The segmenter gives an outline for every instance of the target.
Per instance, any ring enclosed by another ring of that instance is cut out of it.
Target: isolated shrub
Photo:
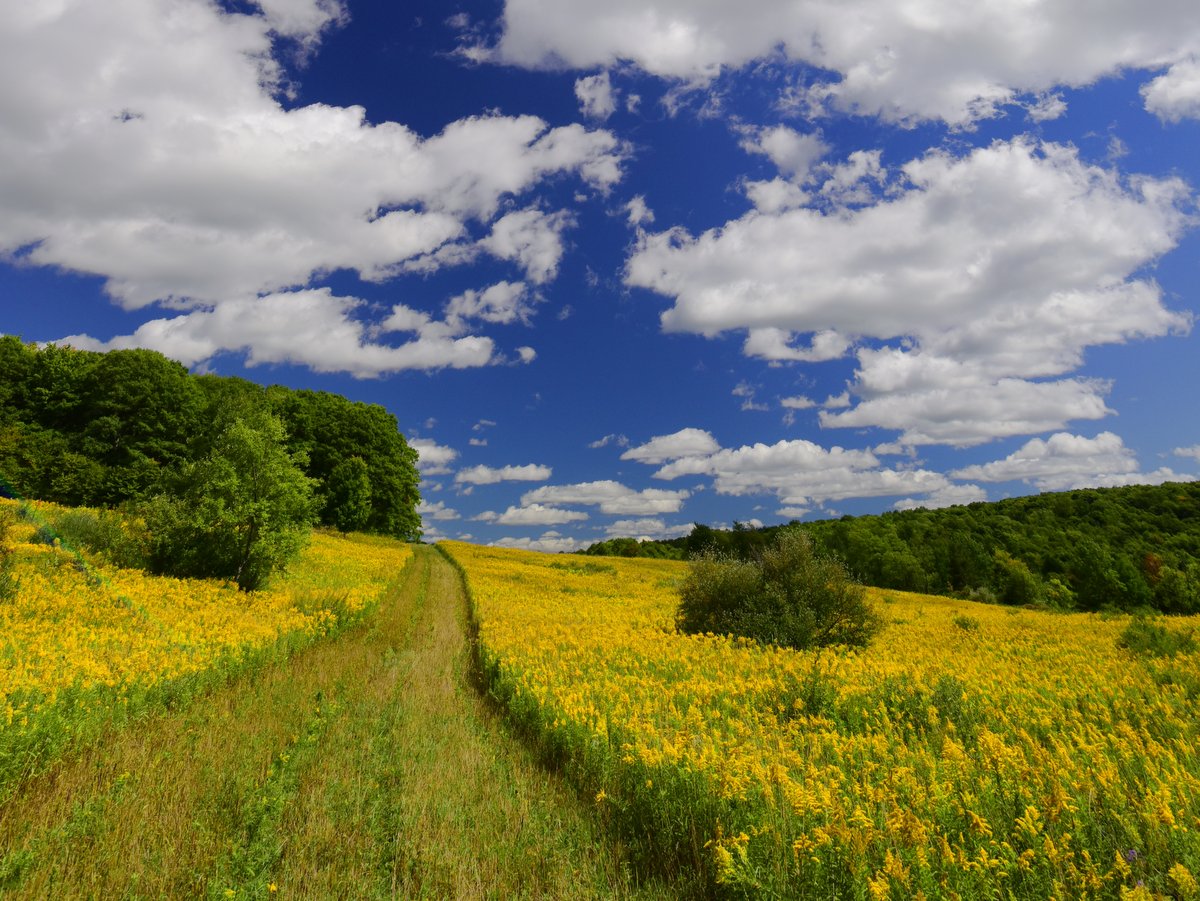
[[[175,493],[156,496],[142,508],[151,537],[150,566],[157,572],[178,576],[223,578],[235,581],[243,591],[263,587],[271,574],[294,558],[307,542],[315,512],[312,481],[301,470],[302,458],[287,453],[282,424],[272,414],[254,413],[236,420],[222,431],[206,458],[185,468]]]
[[[763,550],[757,558],[743,562],[705,553],[693,561],[682,585],[676,619],[677,628],[682,632],[730,634],[797,649],[837,644],[865,646],[882,624],[866,599],[865,591],[837,558],[816,552],[807,533],[793,529],[780,532],[774,544]]]
[[[53,517],[53,530],[66,547],[85,549],[101,556],[114,565],[125,568],[142,568],[146,565],[147,537],[141,526],[114,511],[79,508],[65,510]]]

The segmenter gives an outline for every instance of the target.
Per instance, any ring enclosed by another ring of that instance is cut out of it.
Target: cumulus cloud
[[[606,538],[634,538],[638,540],[650,540],[674,538],[689,534],[693,528],[691,524],[675,525],[668,525],[662,518],[618,519],[605,529]]]
[[[552,530],[544,533],[538,538],[518,537],[505,537],[489,543],[489,546],[512,548],[539,551],[549,553],[559,553],[575,551],[581,549],[581,542],[577,539],[565,536],[558,532]]]
[[[625,451],[621,456],[621,460],[631,460],[648,464],[657,464],[682,457],[701,456],[716,452],[721,447],[709,431],[693,428],[686,428],[671,434],[654,437],[644,444]]]
[[[598,74],[577,79],[574,88],[582,113],[589,118],[604,120],[611,116],[616,110],[617,95],[612,85],[609,73],[605,71]]]
[[[1092,439],[1064,432],[1057,433],[1046,439],[1034,438],[1003,459],[984,464],[965,467],[950,474],[955,478],[990,482],[1021,481],[1035,486],[1041,491],[1054,491],[1090,487],[1107,487],[1135,484],[1153,484],[1185,478],[1167,468],[1162,468],[1150,473],[1142,473],[1133,450],[1125,446],[1120,436],[1106,430]]]
[[[1002,1],[967,7],[888,0],[850,0],[840,3],[797,3],[790,0],[753,0],[740,4],[698,4],[689,0],[614,0],[600,5],[585,0],[506,0],[502,35],[494,49],[477,48],[476,56],[531,67],[605,68],[625,61],[661,77],[700,84],[755,60],[780,58],[830,72],[833,77],[794,89],[793,103],[810,114],[828,108],[903,122],[937,118],[961,126],[995,114],[1025,96],[1042,97],[1058,86],[1082,86],[1126,69],[1154,70],[1200,55],[1200,27],[1189,0],[1164,0],[1151,6],[1136,0],[1116,0],[1099,9],[1084,0],[1050,0],[1036,5]]]
[[[506,324],[517,322],[528,324],[534,310],[534,300],[525,284],[502,281],[480,291],[468,290],[451,298],[445,308],[446,321],[454,328],[461,329],[464,320],[480,320],[491,323]]]
[[[787,179],[799,182],[807,180],[812,168],[831,150],[818,133],[801,133],[787,126],[780,125],[750,130],[745,136],[741,145],[746,151],[767,156]]]
[[[417,512],[423,519],[427,519],[439,521],[450,521],[460,519],[460,514],[455,510],[446,506],[444,502],[439,501],[433,503],[423,502],[417,506]]]
[[[422,438],[410,438],[407,443],[418,452],[418,470],[423,478],[433,475],[447,474],[452,471],[450,464],[459,456],[459,452],[451,447],[437,444],[433,439]]]
[[[932,492],[927,496],[919,498],[905,498],[894,503],[893,508],[897,510],[907,510],[920,508],[931,509],[938,509],[952,506],[968,504],[987,500],[987,492],[978,486],[971,484],[955,484]]]
[[[683,457],[669,462],[654,473],[655,478],[670,480],[686,476],[700,475],[713,477],[713,486],[718,493],[730,495],[775,494],[784,506],[807,506],[812,503],[856,497],[882,497],[913,493],[931,493],[948,487],[951,483],[944,475],[922,469],[884,469],[871,451],[834,447],[827,449],[807,440],[782,440],[772,445],[758,443],[733,449],[722,449],[711,454]]]
[[[678,512],[690,492],[685,490],[646,489],[639,491],[612,480],[601,480],[560,486],[545,486],[526,493],[521,497],[521,505],[526,506],[543,503],[582,506],[597,506],[602,513],[629,516],[647,516]]]
[[[643,195],[637,195],[623,207],[627,214],[627,222],[634,227],[639,227],[653,223],[655,218],[653,212],[649,208]]]
[[[738,496],[769,493],[777,495],[788,515],[799,516],[808,511],[811,504],[854,497],[883,497],[916,492],[931,496],[952,489],[951,481],[939,473],[918,469],[884,469],[871,451],[833,447],[827,449],[807,440],[784,440],[772,445],[758,443],[731,449],[720,448],[706,431],[688,429],[656,439],[637,449],[637,457],[625,456],[647,464],[663,464],[653,476],[667,481],[689,476],[711,476],[717,493]]]
[[[974,150],[961,158],[935,150],[900,167],[886,192],[864,206],[804,207],[769,213],[757,210],[695,237],[679,228],[642,236],[626,268],[626,283],[670,297],[674,304],[662,316],[663,329],[709,335],[746,329],[746,353],[770,360],[820,361],[842,355],[857,341],[859,367],[850,391],[863,401],[854,409],[823,420],[829,426],[903,428],[907,443],[938,442],[966,445],[994,437],[1058,429],[1071,419],[1104,416],[1107,384],[1092,380],[1031,381],[1065,374],[1081,364],[1085,347],[1188,331],[1192,317],[1166,309],[1159,286],[1142,275],[1143,269],[1175,246],[1187,225],[1188,188],[1176,179],[1120,179],[1116,173],[1082,161],[1074,148],[1019,139]],[[871,162],[828,171],[831,198],[854,195],[852,170],[871,174]],[[980,413],[965,408],[952,426],[943,424],[947,388],[970,395]]]
[[[455,482],[479,485],[494,484],[507,481],[545,481],[552,476],[552,468],[537,463],[519,466],[510,465],[496,468],[485,465],[480,465],[461,470],[455,475]]]
[[[1147,109],[1164,121],[1178,122],[1185,118],[1200,118],[1200,56],[1192,56],[1171,66],[1166,73],[1154,79],[1143,87],[1142,94]]]
[[[130,311],[155,305],[198,312],[197,318],[160,319],[116,345],[174,337],[171,347],[210,343],[227,350],[246,346],[209,334],[239,316],[256,335],[259,316],[280,313],[279,329],[286,334],[297,311],[278,299],[303,292],[315,277],[344,268],[368,280],[386,280],[413,267],[426,269],[466,261],[483,251],[513,262],[536,284],[554,276],[569,215],[525,209],[496,216],[503,205],[520,200],[548,176],[571,175],[600,192],[616,183],[625,151],[610,133],[573,125],[554,128],[534,116],[483,115],[452,122],[440,133],[426,138],[396,122],[369,123],[362,108],[316,104],[288,109],[278,101],[287,88],[275,57],[280,37],[309,52],[345,15],[334,0],[267,0],[260,14],[229,14],[217,4],[188,0],[165,5],[147,0],[115,0],[103,7],[77,0],[52,5],[8,10],[0,34],[0,252],[27,264],[57,267],[101,276],[112,299]],[[473,338],[455,347],[443,342],[433,354],[428,340],[403,350],[367,347],[366,355],[396,360],[380,369],[413,368],[432,356],[445,366],[491,358],[488,339]],[[320,347],[294,345],[302,336],[289,334],[295,363],[327,357]],[[258,360],[281,356],[276,349],[259,347],[247,351]],[[355,328],[347,318],[334,324],[344,333]]]
[[[556,525],[587,520],[589,515],[582,512],[563,509],[533,503],[524,504],[520,507],[511,506],[503,513],[497,515],[490,520],[500,525],[520,526],[539,525]]]
[[[1174,455],[1182,457],[1189,457],[1200,462],[1200,444],[1187,447],[1178,447],[1173,450]]]
[[[563,253],[562,232],[573,223],[573,218],[565,211],[548,214],[533,208],[506,214],[494,224],[490,235],[480,245],[498,258],[515,261],[524,269],[528,278],[535,284],[543,284],[554,278]]]

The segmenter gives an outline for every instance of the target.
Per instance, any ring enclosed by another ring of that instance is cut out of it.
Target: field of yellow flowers
[[[680,635],[673,628],[676,589],[686,567],[673,562],[540,554],[448,543],[441,546],[465,571],[477,624],[480,662],[490,690],[551,759],[566,771],[645,861],[665,870],[702,869],[713,891],[732,896],[838,898],[1198,898],[1200,866],[1200,656],[1146,657],[1118,647],[1129,618],[1043,612],[892,592],[872,592],[887,626],[868,649],[794,652],[721,637]],[[1200,625],[1194,618],[1171,623],[1182,630]]]
[[[64,748],[155,706],[170,705],[216,681],[283,654],[352,622],[370,608],[412,555],[408,547],[389,540],[316,533],[301,559],[266,590],[247,594],[219,581],[155,577],[136,569],[119,569],[80,549],[35,537],[59,509],[47,504],[23,503],[19,517],[16,502],[2,501],[8,520],[4,598],[0,600],[0,789],[38,769]]]

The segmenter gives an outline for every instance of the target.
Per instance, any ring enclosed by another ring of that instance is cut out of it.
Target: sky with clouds
[[[1193,0],[994,0],[750,0],[737,4],[668,0],[440,0],[109,0],[0,1],[0,332],[90,349],[152,347],[196,370],[334,392],[389,408],[421,455],[425,535],[559,551],[615,536],[672,537],[704,524],[781,521],[967,503],[1042,491],[1191,479],[1200,474],[1199,358],[1194,333],[1200,302],[1200,9]]]

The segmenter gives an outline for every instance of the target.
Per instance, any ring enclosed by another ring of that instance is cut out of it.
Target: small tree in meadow
[[[220,433],[207,457],[184,468],[176,494],[157,496],[142,508],[151,538],[151,567],[158,572],[179,576],[227,578],[246,591],[262,587],[272,573],[292,560],[306,544],[315,515],[314,482],[302,473],[302,459],[286,451],[283,426],[275,416],[258,411],[235,420]]]
[[[865,646],[881,627],[881,621],[866,599],[865,591],[837,558],[817,552],[808,534],[794,528],[781,531],[775,542],[749,561],[739,561],[706,553],[693,561],[681,589],[676,618],[677,627],[681,632],[731,634],[764,642],[799,649],[837,644]]]

